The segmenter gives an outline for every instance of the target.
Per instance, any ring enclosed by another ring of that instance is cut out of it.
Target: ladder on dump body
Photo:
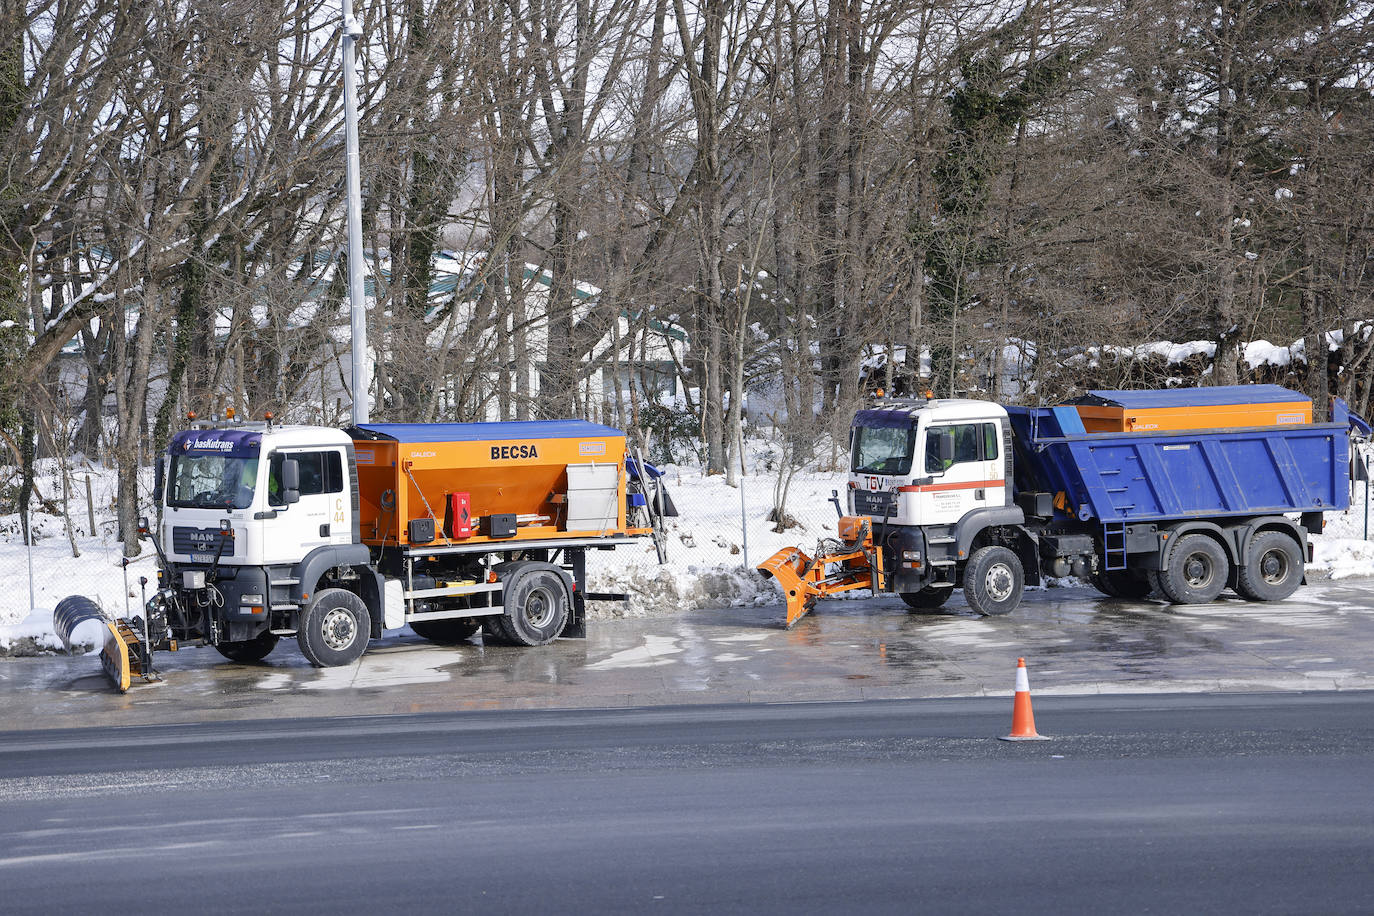
[[[1110,571],[1127,569],[1126,526],[1125,522],[1104,522],[1102,526],[1103,530],[1103,553],[1104,569]]]

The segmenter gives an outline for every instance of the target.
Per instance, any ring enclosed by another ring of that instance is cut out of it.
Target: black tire
[[[482,622],[483,643],[488,646],[495,645],[515,645],[516,641],[507,631],[504,624],[505,620],[504,615],[493,615],[484,618]]]
[[[1167,599],[1176,604],[1203,604],[1215,600],[1227,584],[1230,574],[1230,564],[1223,547],[1210,537],[1202,534],[1188,534],[1178,539],[1169,551],[1164,567],[1159,576],[1160,588]]]
[[[222,642],[216,645],[215,649],[225,658],[238,663],[249,664],[260,662],[271,653],[279,641],[279,637],[269,630],[265,630],[252,639],[242,641]]]
[[[986,546],[974,552],[964,569],[964,594],[970,608],[985,616],[998,616],[1010,613],[1019,603],[1024,587],[1024,569],[1018,556],[1008,548],[997,546]]]
[[[529,647],[548,644],[560,635],[567,623],[569,614],[569,600],[562,578],[553,569],[532,569],[519,576],[505,591],[505,614],[498,620],[487,621],[488,631],[498,630],[503,641]]]
[[[1098,570],[1091,576],[1091,583],[1097,590],[1108,596],[1125,600],[1140,600],[1149,596],[1154,588],[1148,576],[1135,570]]]
[[[1246,565],[1237,570],[1236,592],[1246,599],[1256,601],[1279,601],[1288,597],[1300,586],[1304,572],[1304,565],[1301,547],[1291,536],[1278,531],[1266,531],[1258,534],[1251,541],[1246,552]]]
[[[928,586],[915,593],[900,593],[900,597],[912,611],[921,612],[932,612],[942,607],[954,591],[954,587],[932,587]]]
[[[416,634],[432,642],[447,645],[451,645],[466,641],[474,635],[482,626],[481,620],[472,618],[453,618],[435,620],[413,621],[409,624]]]
[[[366,649],[370,636],[370,623],[367,609],[361,598],[352,592],[339,588],[328,588],[318,593],[309,608],[303,613],[298,627],[297,640],[303,655],[316,667],[333,667],[347,665],[357,660]]]
[[[1153,593],[1156,596],[1167,598],[1164,592],[1162,583],[1163,575],[1163,570],[1148,569],[1144,573],[1146,580],[1150,585]]]

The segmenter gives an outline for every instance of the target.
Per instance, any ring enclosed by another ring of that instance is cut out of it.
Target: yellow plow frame
[[[885,575],[881,550],[875,548],[872,541],[871,519],[864,517],[842,517],[838,524],[839,541],[821,541],[814,557],[809,556],[798,547],[784,548],[756,567],[766,575],[775,579],[783,590],[786,598],[786,627],[790,628],[813,607],[819,598],[854,589],[869,588],[876,593],[885,587]]]

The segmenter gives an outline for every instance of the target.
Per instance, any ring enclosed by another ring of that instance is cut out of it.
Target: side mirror
[[[166,463],[165,456],[160,456],[156,459],[155,466],[155,475],[153,485],[153,499],[154,503],[160,505],[163,500],[166,471]]]
[[[953,436],[946,430],[941,430],[937,442],[938,454],[942,462],[953,462],[955,455],[955,445]]]
[[[948,428],[932,428],[927,435],[927,465],[926,469],[927,473],[942,474],[953,463],[954,455],[954,440]],[[938,461],[939,467],[932,467],[928,456],[932,456]]]
[[[300,481],[299,464],[296,459],[286,458],[282,464],[282,491],[281,496],[284,504],[289,505],[298,502],[300,498]]]

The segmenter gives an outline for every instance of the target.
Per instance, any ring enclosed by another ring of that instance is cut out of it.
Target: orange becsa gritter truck
[[[140,519],[159,556],[158,584],[141,617],[113,621],[83,595],[65,598],[54,613],[55,628],[65,643],[83,620],[100,619],[107,629],[101,663],[119,690],[126,690],[135,676],[153,679],[152,651],[208,644],[233,661],[251,662],[267,657],[282,636],[295,636],[305,657],[316,666],[349,665],[386,629],[409,625],[421,636],[439,643],[459,643],[483,629],[487,642],[538,647],[559,637],[585,637],[585,600],[623,596],[586,594],[586,553],[661,538],[661,516],[674,512],[654,468],[629,455],[623,431],[575,420],[482,423],[364,424],[346,429],[274,424],[270,421],[203,426],[176,433],[157,465],[154,495],[163,516],[157,531]],[[399,600],[387,601],[387,579],[399,582]]]

